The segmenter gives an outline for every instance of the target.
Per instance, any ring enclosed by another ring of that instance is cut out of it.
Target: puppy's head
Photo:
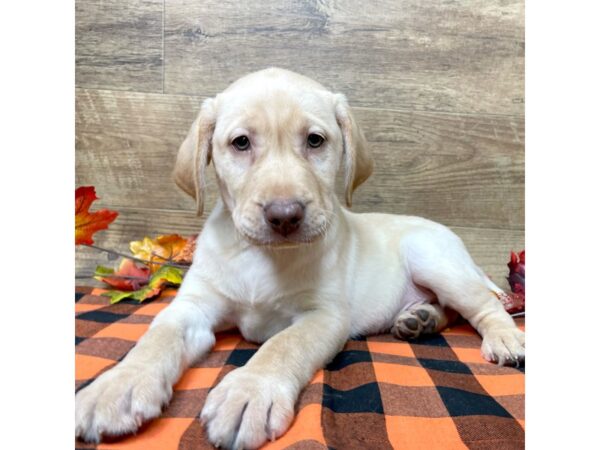
[[[202,214],[205,167],[213,161],[222,198],[231,213],[236,229],[247,239],[257,245],[286,246],[312,242],[325,233],[333,215],[335,198],[334,190],[336,173],[341,168],[344,172],[346,203],[350,206],[353,192],[372,172],[373,163],[364,138],[343,95],[331,93],[314,81],[295,73],[279,69],[267,69],[241,78],[216,97],[205,101],[178,153],[174,174],[177,185],[196,199],[198,214]]]

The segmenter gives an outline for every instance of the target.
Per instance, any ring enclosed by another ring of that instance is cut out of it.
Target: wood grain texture
[[[453,226],[523,229],[524,217],[523,189],[524,185],[523,117],[461,115],[426,112],[409,112],[355,108],[357,119],[370,143],[376,162],[375,174],[355,193],[353,209],[359,212],[374,211],[422,216]],[[171,178],[176,152],[197,112],[202,98],[196,97],[78,89],[76,98],[77,124],[76,149],[76,176],[78,185],[95,185],[102,204],[111,207],[155,208],[169,210],[193,210],[194,202],[177,188]],[[207,210],[211,209],[217,195],[212,170],[208,171]]]
[[[129,242],[133,240],[138,240],[145,236],[154,236],[164,234],[178,233],[185,236],[196,234],[202,229],[203,221],[194,216],[193,212],[183,211],[171,211],[151,209],[119,208],[120,215],[117,220],[111,225],[110,230],[97,233],[95,239],[97,245],[107,248],[128,252]],[[482,268],[499,286],[505,289],[509,289],[505,279],[508,270],[506,266],[511,250],[518,251],[524,248],[524,232],[517,230],[505,230],[469,227],[451,227],[462,238],[474,259]],[[116,261],[108,254],[84,247],[77,247],[76,274],[80,276],[91,275],[98,264],[113,266]],[[87,278],[83,282],[90,284],[91,279]]]
[[[240,2],[173,0],[165,3],[165,93],[213,96],[243,74],[270,66],[279,66],[303,73],[322,82],[327,88],[345,93],[355,106],[411,110],[522,115],[523,111],[524,81],[524,2],[520,0],[471,0],[467,1],[379,0],[365,2],[361,0],[330,1],[326,0],[267,0],[259,2]]]
[[[162,92],[163,56],[163,0],[76,0],[76,84],[80,86],[156,92]]]
[[[196,232],[204,220],[193,215],[194,203],[170,180],[176,152],[197,112],[202,99],[216,94],[243,74],[273,65],[299,71],[348,96],[376,158],[375,175],[355,193],[353,210],[420,215],[449,225],[462,237],[478,263],[504,288],[508,252],[524,247],[524,0],[445,0],[437,2],[418,0],[331,1],[327,0],[265,0],[258,2],[171,0],[76,0],[76,185],[95,185],[102,205],[120,211],[120,216],[110,229],[97,234],[97,244],[126,251],[128,242],[149,235]],[[107,255],[78,247],[76,265],[78,274],[91,272],[97,263],[109,263]],[[206,210],[211,208],[218,194],[210,171]]]

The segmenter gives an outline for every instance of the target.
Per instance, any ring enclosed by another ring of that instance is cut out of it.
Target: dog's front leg
[[[182,287],[176,299],[154,319],[149,329],[139,342],[119,364],[101,375],[90,385],[81,390],[76,396],[76,436],[90,442],[99,442],[102,436],[113,436],[131,433],[137,430],[144,421],[159,416],[162,408],[170,400],[173,386],[190,363],[209,351],[215,343],[213,328],[223,316],[226,304],[219,299],[203,293],[198,294]]]
[[[268,439],[273,440],[285,432],[293,420],[295,403],[300,392],[317,370],[321,368],[338,353],[349,336],[349,319],[347,313],[336,308],[327,310],[314,310],[304,314],[290,326],[267,341],[248,362],[245,366],[230,372],[208,396],[201,417],[207,428],[209,440],[216,446],[237,449],[256,449]]]

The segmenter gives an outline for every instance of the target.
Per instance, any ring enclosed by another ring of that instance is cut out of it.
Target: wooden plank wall
[[[245,73],[270,66],[283,67],[309,75],[335,91],[346,93],[377,159],[374,176],[355,193],[354,210],[421,215],[451,226],[463,239],[484,270],[503,286],[508,252],[524,247],[524,0],[473,0],[433,2],[422,0],[335,1],[317,0],[264,0],[260,2],[173,0],[76,0],[76,179],[78,185],[94,185],[101,199],[97,204],[118,210],[121,214],[110,230],[97,234],[97,244],[123,250],[130,241],[148,235],[177,232],[188,235],[199,230],[203,220],[193,216],[194,203],[174,185],[170,175],[177,150],[204,98],[214,95]],[[90,273],[97,262],[107,262],[105,255],[78,248],[76,270],[79,275]],[[218,195],[211,181],[208,196],[208,210]]]

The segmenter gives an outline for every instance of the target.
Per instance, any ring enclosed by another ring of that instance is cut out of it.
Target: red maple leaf
[[[106,209],[102,209],[95,212],[89,212],[90,205],[97,199],[94,186],[83,186],[76,189],[75,194],[75,245],[85,244],[90,245],[94,243],[93,238],[93,234],[100,230],[107,229],[110,223],[114,221],[118,215],[117,212]]]
[[[525,249],[518,254],[511,251],[511,259],[507,265],[509,269],[509,275],[507,279],[511,287],[511,293],[500,293],[499,298],[507,311],[511,314],[525,311]]]
[[[516,293],[521,294],[525,297],[525,249],[518,254],[511,252],[511,261],[507,264],[509,268],[509,275],[507,279],[511,287],[512,292]]]

